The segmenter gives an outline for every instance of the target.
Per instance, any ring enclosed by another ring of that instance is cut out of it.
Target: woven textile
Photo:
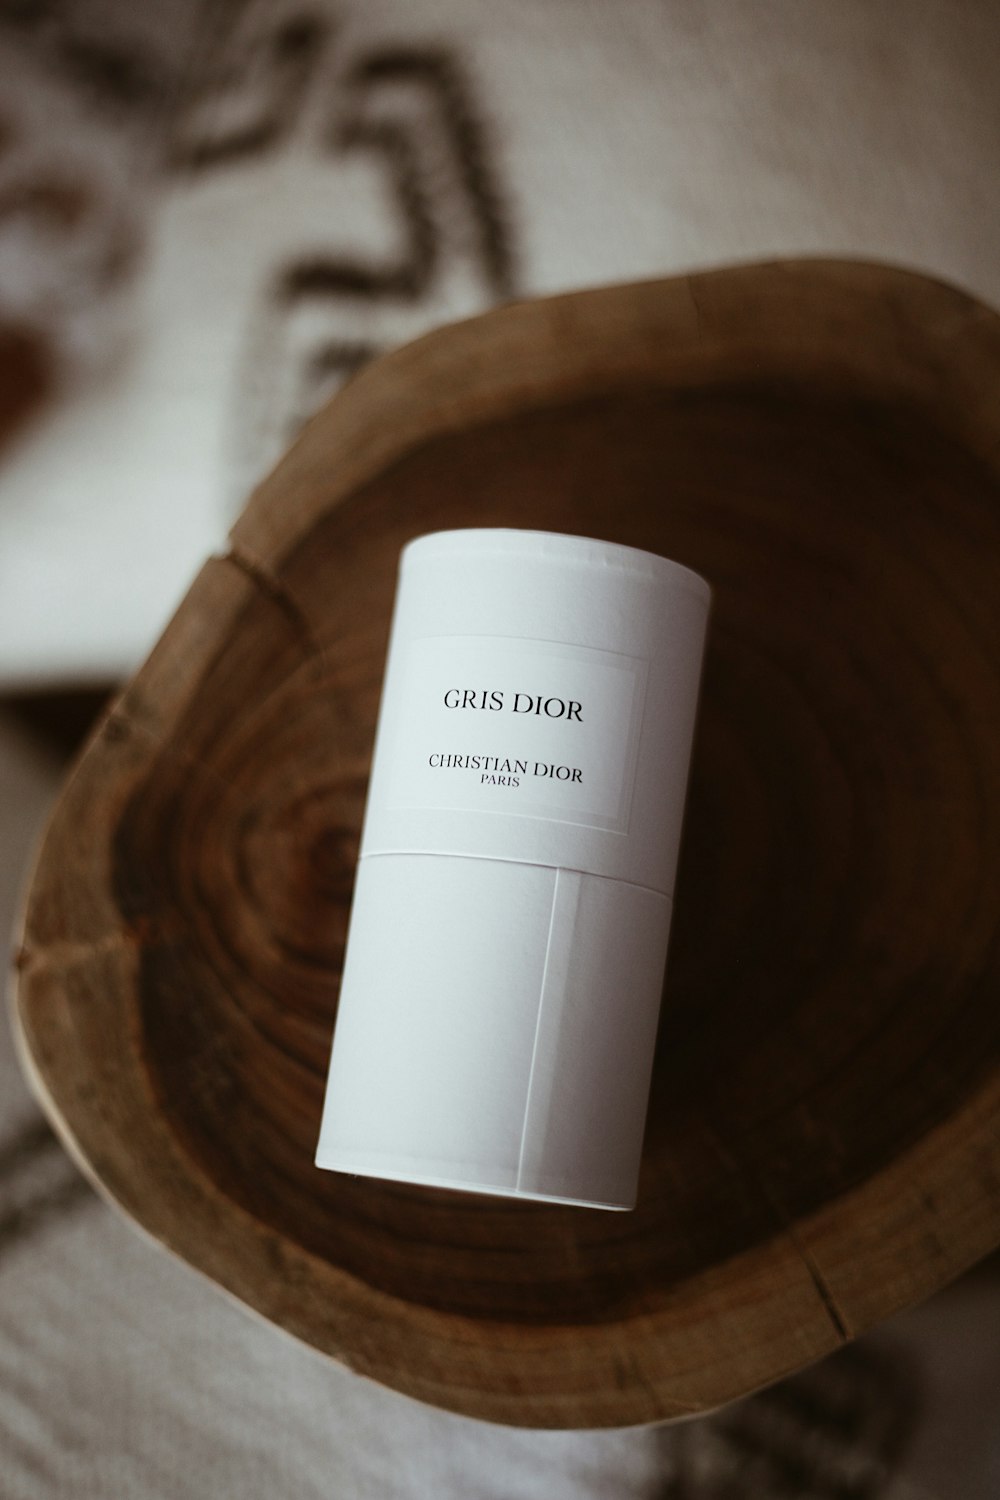
[[[0,5],[0,333],[16,326],[38,355],[37,398],[0,451],[0,688],[111,683],[138,662],[203,557],[218,546],[250,487],[326,395],[375,353],[500,300],[744,259],[813,253],[893,259],[941,275],[999,303],[1000,10],[988,0],[841,0],[825,7],[794,0],[554,0],[419,0],[170,0],[144,8],[121,0],[4,0]],[[576,1434],[507,1431],[431,1410],[360,1379],[262,1323],[138,1235],[92,1194],[51,1134],[26,1091],[6,1028],[0,1039],[0,1497],[4,1500],[186,1500],[204,1496],[399,1497],[648,1497],[652,1500],[983,1500],[1000,1493],[998,1284],[985,1273],[804,1375],[707,1419],[671,1428]],[[66,763],[32,712],[0,708],[0,925],[10,930],[32,843]]]

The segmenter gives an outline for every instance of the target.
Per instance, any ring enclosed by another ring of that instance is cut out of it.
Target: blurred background
[[[70,759],[110,690],[144,658],[204,557],[219,549],[245,498],[315,408],[368,359],[433,327],[506,299],[747,260],[815,254],[886,260],[939,276],[1000,307],[1000,7],[992,0],[288,0],[0,0],[0,925],[11,931],[35,840]],[[0,1492],[6,1497],[183,1497],[219,1493],[384,1496],[928,1497],[979,1500],[1000,1495],[1000,1269],[996,1261],[812,1371],[723,1413],[678,1428],[595,1434],[511,1433],[433,1411],[357,1379],[254,1320],[137,1236],[93,1196],[54,1140],[25,1089],[6,1028],[0,1040]]]

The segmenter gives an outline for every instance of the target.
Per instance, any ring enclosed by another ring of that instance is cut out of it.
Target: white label
[[[622,654],[554,642],[492,637],[442,637],[415,638],[406,644],[393,687],[394,706],[379,750],[386,809],[467,810],[548,819],[624,833],[628,831],[648,663]]]

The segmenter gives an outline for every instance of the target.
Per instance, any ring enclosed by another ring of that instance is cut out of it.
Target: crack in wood
[[[231,543],[229,551],[219,560],[235,567],[269,603],[278,609],[292,629],[293,633],[306,650],[306,659],[325,662],[326,656],[322,646],[316,637],[305,613],[292,595],[266,567],[236,544]]]
[[[792,1247],[807,1273],[828,1321],[834,1330],[840,1343],[848,1343],[854,1338],[854,1334],[846,1317],[841,1310],[819,1265],[804,1246],[778,1197],[765,1180],[758,1169],[745,1162],[723,1137],[715,1125],[708,1125],[709,1132],[720,1158],[736,1175],[749,1179],[754,1185],[761,1200],[766,1207],[776,1227]]]

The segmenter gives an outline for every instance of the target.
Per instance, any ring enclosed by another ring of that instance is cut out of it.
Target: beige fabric
[[[319,399],[369,354],[499,299],[766,255],[846,253],[896,260],[943,275],[999,303],[1000,8],[990,0],[606,0],[480,0],[309,0],[133,6],[126,0],[64,0],[63,5],[0,8],[0,316],[39,327],[67,373],[60,397],[0,460],[0,684],[104,681],[136,662],[205,552],[218,545],[245,491]],[[354,1377],[258,1321],[138,1235],[88,1191],[45,1127],[20,1078],[7,1029],[0,1032],[0,1493],[4,1500],[186,1500],[198,1497],[607,1497],[737,1500],[777,1497],[985,1500],[1000,1493],[998,1273],[980,1272],[832,1363],[711,1419],[659,1432],[545,1434],[500,1430],[430,1410]],[[9,930],[31,843],[63,770],[60,758],[0,709],[0,929]]]
[[[1000,303],[1000,211],[995,187],[1000,129],[1000,8],[989,0],[624,0],[620,3],[427,0],[244,0],[224,6],[174,0],[143,8],[121,0],[69,0],[48,18],[0,23],[0,65],[9,130],[0,174],[0,313],[40,323],[76,372],[61,402],[7,454],[0,472],[0,686],[87,680],[128,670],[145,651],[203,556],[219,545],[250,484],[275,459],[305,415],[365,356],[501,299],[759,257],[834,253],[893,260],[940,275]],[[66,206],[65,183],[83,187],[82,203]]]

